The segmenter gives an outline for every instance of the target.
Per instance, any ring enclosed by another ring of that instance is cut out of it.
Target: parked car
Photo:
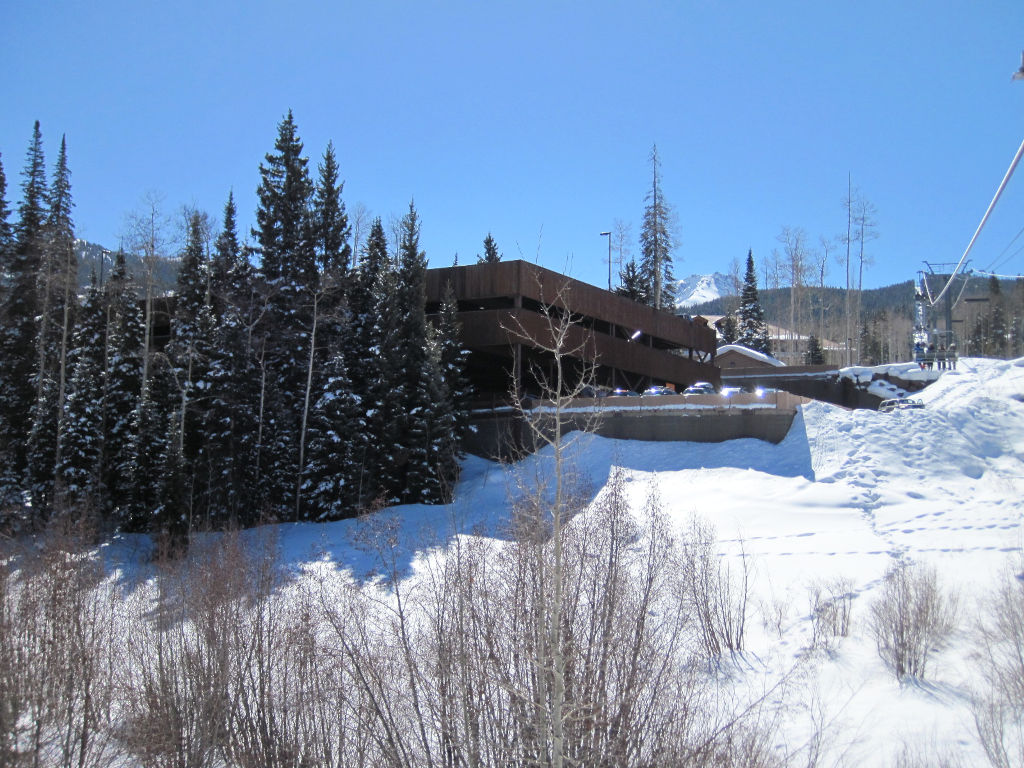
[[[716,394],[716,389],[712,383],[698,381],[688,387],[684,391],[683,395],[693,395]]]
[[[635,392],[635,391],[623,388],[617,388],[612,390],[608,394],[608,396],[615,397],[640,397],[639,393]]]
[[[643,392],[643,395],[648,396],[673,395],[677,393],[668,387],[655,385],[648,388]]]
[[[924,404],[921,400],[906,398],[893,398],[882,401],[879,405],[878,411],[884,413],[890,413],[894,411],[916,409],[924,408]]]

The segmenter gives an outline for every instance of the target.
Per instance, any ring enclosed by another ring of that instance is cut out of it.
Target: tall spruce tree
[[[732,344],[737,342],[739,334],[737,318],[735,314],[730,312],[723,317],[720,324],[720,328],[723,344]]]
[[[105,285],[107,306],[106,345],[104,385],[104,438],[102,464],[102,483],[105,494],[103,509],[117,526],[127,526],[135,523],[136,482],[139,478],[138,455],[138,435],[142,386],[142,351],[144,340],[144,322],[139,306],[136,286],[127,270],[125,254],[121,250],[116,254],[113,272]]]
[[[22,176],[22,201],[20,205],[0,308],[0,392],[0,502],[17,503],[27,464],[27,439],[31,426],[31,416],[37,397],[37,319],[39,312],[37,284],[46,245],[46,220],[48,209],[48,195],[40,125],[36,120]]]
[[[660,309],[674,309],[674,279],[672,267],[672,252],[674,245],[672,226],[672,209],[665,199],[661,189],[660,164],[656,145],[654,145],[650,157],[652,172],[652,185],[646,197],[647,203],[644,213],[640,237],[641,256],[640,270],[647,288],[650,305]]]
[[[268,502],[278,516],[290,516],[295,508],[297,484],[301,474],[302,419],[311,351],[313,318],[313,298],[317,295],[319,278],[311,234],[310,213],[313,188],[291,111],[279,125],[274,153],[268,154],[260,168],[261,183],[258,189],[257,227],[253,233],[259,244],[267,310],[261,330],[263,342],[261,380],[264,384],[261,406],[260,441],[258,460],[261,482]]]
[[[737,342],[751,349],[771,355],[771,341],[767,324],[764,318],[764,311],[759,300],[757,284],[757,278],[751,248],[748,252],[740,306],[737,311],[738,323],[738,331]]]
[[[216,340],[210,352],[207,428],[204,438],[204,458],[210,468],[210,485],[207,502],[207,518],[211,525],[218,526],[230,521],[245,525],[257,522],[264,500],[257,492],[256,451],[260,374],[256,361],[252,332],[254,283],[253,271],[237,242],[234,197],[229,194],[224,213],[223,229],[216,242],[211,273],[212,306]]]
[[[260,167],[261,182],[258,191],[257,226],[252,232],[258,243],[263,277],[268,283],[281,286],[282,291],[294,286],[310,286],[315,282],[316,270],[308,215],[313,187],[307,167],[309,161],[302,155],[303,147],[290,109],[287,115],[278,126],[278,134],[273,153],[268,153]]]
[[[329,144],[319,167],[319,175],[312,203],[311,222],[318,275],[306,303],[312,307],[308,319],[309,343],[298,441],[299,461],[299,475],[297,480],[295,514],[296,519],[306,519],[317,512],[315,508],[304,509],[304,495],[308,484],[305,480],[309,458],[309,442],[315,408],[329,382],[327,370],[332,362],[344,354],[342,340],[350,325],[350,314],[346,306],[345,296],[349,279],[348,270],[351,259],[350,231],[341,194],[342,186],[340,182],[333,144]],[[340,377],[334,376],[334,387],[340,386]]]
[[[386,236],[380,217],[372,223],[351,292],[352,346],[346,359],[349,363],[349,378],[360,403],[360,422],[364,432],[356,436],[353,459],[358,470],[356,494],[362,507],[397,500],[394,493],[403,479],[395,461],[401,405],[397,347],[398,325],[398,307],[393,297],[398,289],[398,280],[388,253]]]
[[[236,219],[237,211],[232,191],[229,196],[224,208],[224,215],[221,231],[214,243],[214,251],[210,266],[210,285],[211,301],[219,317],[228,306],[237,305],[250,299],[249,290],[252,286],[251,277],[251,268],[244,256],[238,240]]]
[[[805,362],[810,365],[820,365],[824,363],[824,353],[820,342],[818,338],[813,334],[808,337],[808,346],[805,355]]]
[[[618,294],[638,303],[651,304],[649,287],[636,260],[632,259],[623,266],[619,274],[620,285],[614,290]]]
[[[341,197],[344,184],[339,178],[339,171],[333,143],[329,142],[324,154],[322,163],[318,166],[319,176],[315,189],[312,222],[315,253],[320,273],[341,277],[348,269],[352,256],[350,243],[351,231],[344,203]]]
[[[1009,315],[1011,321],[1009,332],[1010,357],[1015,358],[1024,355],[1024,278],[1018,277],[1014,284]]]
[[[62,449],[57,472],[59,484],[65,495],[63,501],[71,509],[82,507],[97,507],[101,499],[102,455],[104,440],[104,375],[106,344],[106,305],[94,271],[75,330],[69,358],[70,371],[67,397],[61,415]]]
[[[465,373],[469,353],[462,345],[460,339],[460,325],[458,319],[458,304],[450,282],[446,287],[437,324],[436,334],[439,351],[440,366],[449,398],[451,402],[453,431],[453,452],[460,458],[463,454],[463,443],[469,431],[469,415],[472,387]]]
[[[177,445],[174,451],[165,450],[161,460],[174,462],[175,469],[181,473],[184,485],[190,492],[186,497],[189,515],[206,516],[205,502],[210,488],[209,464],[203,457],[208,431],[207,410],[209,406],[209,369],[214,339],[215,322],[211,305],[210,278],[203,242],[202,217],[197,211],[189,217],[186,244],[179,263],[171,338],[166,349],[173,375],[174,387],[171,394],[172,402],[157,404],[174,415],[172,421],[177,431],[172,435]]]
[[[2,154],[0,154],[0,300],[3,300],[4,288],[7,283],[11,253],[13,242],[13,233],[10,221],[10,211],[6,196],[6,179],[2,162]],[[2,317],[0,317],[0,324],[2,324]]]
[[[71,212],[73,206],[70,188],[70,172],[67,159],[66,141],[63,137],[48,197],[49,209],[44,227],[44,246],[36,282],[39,309],[36,324],[35,396],[27,445],[29,486],[35,510],[45,511],[49,507],[60,450],[59,415],[64,403],[67,381],[67,357],[76,305],[77,287],[77,260],[74,248],[74,233]]]
[[[359,511],[358,495],[360,474],[357,455],[362,443],[355,436],[362,434],[364,426],[359,400],[353,391],[343,353],[339,350],[329,360],[326,367],[326,381],[312,411],[309,431],[308,458],[304,471],[304,492],[307,502],[308,518],[320,520],[335,520],[353,516]]]
[[[478,256],[478,263],[497,263],[501,261],[501,255],[498,250],[496,242],[490,231],[486,236],[483,242],[484,248],[484,252],[483,256]]]
[[[68,358],[76,316],[78,285],[78,260],[75,251],[74,227],[71,212],[73,207],[65,137],[63,136],[50,194],[50,211],[48,221],[48,245],[58,278],[56,282],[57,300],[54,313],[55,320],[59,322],[60,336],[58,359],[58,387],[57,412],[62,411],[65,401],[69,375]],[[55,459],[59,460],[61,448],[61,435],[58,429]]]
[[[990,307],[989,334],[986,353],[996,357],[1004,357],[1006,353],[1008,336],[1007,315],[999,279],[995,275],[989,277],[989,287],[988,285]]]
[[[414,205],[410,203],[409,211],[402,219],[396,303],[400,314],[397,344],[401,401],[404,405],[399,415],[401,426],[393,449],[396,456],[401,456],[404,467],[404,480],[391,489],[404,503],[437,503],[445,501],[453,475],[456,452],[451,440],[454,427],[450,396],[441,368],[440,354],[436,339],[426,321],[425,308],[426,257],[419,247],[420,221]]]

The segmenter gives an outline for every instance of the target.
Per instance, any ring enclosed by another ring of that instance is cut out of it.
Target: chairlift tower
[[[951,344],[956,344],[957,340],[953,327],[954,323],[952,315],[953,308],[957,305],[970,276],[970,270],[964,269],[954,273],[957,265],[953,263],[932,264],[924,261],[927,271],[922,270],[919,274],[921,283],[916,297],[921,311],[915,319],[915,323],[922,322],[927,333],[927,342],[949,348]],[[941,308],[932,304],[931,297],[933,295],[932,286],[943,286],[950,283],[949,289],[945,290]],[[961,281],[959,291],[953,291],[954,281]],[[945,330],[940,331],[939,327],[940,311]]]

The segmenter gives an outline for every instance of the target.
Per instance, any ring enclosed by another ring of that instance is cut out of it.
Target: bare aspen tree
[[[825,277],[827,272],[829,257],[835,246],[835,241],[820,235],[819,240],[819,248],[816,252],[816,263],[819,279],[819,319],[818,326],[819,340],[823,342],[826,337],[826,333],[824,317],[825,313]]]
[[[303,404],[300,424],[298,469],[295,482],[295,521],[300,519],[303,498],[302,493],[306,446],[317,350],[317,333],[320,320],[320,301],[322,294],[320,289],[313,289],[312,303],[312,315],[310,319],[310,329],[306,376],[303,395]]]
[[[520,324],[506,330],[527,341],[550,360],[550,366],[532,365],[532,373],[540,387],[543,406],[530,415],[522,398],[523,382],[515,381],[512,388],[513,405],[523,417],[530,439],[536,447],[544,446],[551,451],[553,488],[549,499],[543,500],[550,509],[550,541],[552,560],[549,571],[540,545],[536,550],[537,576],[542,597],[539,606],[536,660],[539,672],[549,689],[543,692],[551,712],[538,723],[546,735],[553,768],[561,768],[565,763],[565,678],[567,661],[562,622],[565,581],[564,566],[564,529],[571,511],[572,490],[567,469],[567,454],[569,447],[563,437],[565,411],[592,380],[596,363],[593,353],[588,351],[594,340],[577,324],[570,309],[571,297],[567,281],[547,289],[551,298],[541,307],[545,322],[542,327],[543,338],[537,338]],[[540,539],[542,519],[538,507],[543,499],[535,494],[527,506],[525,523],[534,528],[533,536]],[[571,362],[580,360],[581,370],[576,375]]]
[[[352,231],[352,250],[351,248],[352,260],[348,269],[356,269],[364,234],[372,220],[370,209],[363,202],[358,202],[354,205],[350,215]]]
[[[151,365],[152,336],[153,326],[153,303],[158,286],[156,272],[159,262],[165,258],[168,245],[168,223],[161,210],[163,196],[153,190],[144,195],[143,206],[140,211],[129,214],[127,222],[127,241],[131,250],[140,255],[143,263],[144,317],[144,341],[142,353],[142,366],[141,391],[147,391]]]
[[[776,239],[783,245],[783,253],[779,259],[790,286],[789,329],[792,346],[791,352],[795,353],[802,323],[800,307],[803,299],[803,291],[809,269],[809,258],[806,233],[802,228],[785,226]]]
[[[848,192],[841,202],[847,215],[847,229],[845,235],[840,238],[845,247],[845,259],[841,262],[845,272],[845,284],[844,301],[846,366],[852,365],[852,329],[851,324],[852,318],[851,295],[851,250],[853,242],[854,197],[852,185],[852,176],[848,175]]]
[[[876,207],[862,195],[858,195],[854,208],[854,217],[855,235],[858,246],[856,300],[854,311],[854,316],[859,323],[861,312],[861,303],[863,287],[864,268],[873,263],[873,259],[865,251],[866,242],[877,238]]]

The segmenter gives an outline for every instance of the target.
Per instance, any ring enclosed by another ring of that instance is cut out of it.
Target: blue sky
[[[78,236],[116,248],[128,213],[142,209],[147,193],[159,194],[167,214],[193,204],[219,219],[229,190],[233,188],[244,229],[253,224],[259,163],[272,148],[279,120],[291,108],[312,166],[333,139],[345,183],[344,201],[385,219],[403,214],[412,198],[423,219],[422,245],[432,266],[474,262],[489,231],[506,258],[527,258],[599,285],[607,284],[607,239],[598,236],[618,219],[631,223],[634,255],[650,174],[648,156],[655,141],[662,161],[663,192],[678,214],[676,276],[726,270],[751,247],[759,264],[777,248],[782,227],[803,227],[811,243],[846,230],[842,204],[848,176],[878,210],[866,287],[909,279],[928,262],[958,261],[1024,135],[1024,82],[1010,82],[1024,46],[1024,5],[1017,0],[802,2],[787,1],[569,2],[225,2],[122,0],[11,2],[0,4],[0,148],[11,205],[20,201],[20,175],[34,120],[40,119],[50,169],[62,134],[67,135]],[[1009,185],[971,256],[973,268],[1023,273],[1024,172]],[[832,263],[827,283],[844,283],[841,267]]]

